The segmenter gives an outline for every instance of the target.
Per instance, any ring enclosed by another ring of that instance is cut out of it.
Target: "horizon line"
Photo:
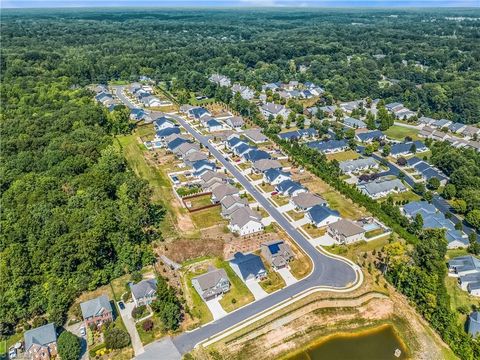
[[[269,9],[273,10],[288,9],[297,9],[299,10],[316,9],[394,9],[398,10],[405,9],[476,9],[480,9],[480,1],[478,6],[470,5],[463,6],[459,5],[452,6],[447,4],[443,5],[437,5],[432,2],[432,6],[423,4],[420,6],[397,6],[393,5],[391,6],[386,5],[382,6],[370,6],[366,5],[358,6],[347,5],[343,6],[318,5],[314,6],[301,6],[291,5],[273,6],[251,5],[251,4],[244,6],[220,6],[198,5],[194,6],[184,5],[186,6],[178,5],[143,6],[131,5],[127,5],[119,6],[115,5],[89,6],[77,6],[73,5],[61,6],[31,7],[15,6],[2,6],[0,3],[0,9],[40,10],[57,9],[239,9],[243,10],[248,9]]]

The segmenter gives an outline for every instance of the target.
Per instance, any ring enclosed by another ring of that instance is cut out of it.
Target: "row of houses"
[[[153,95],[153,88],[149,85],[143,85],[139,83],[133,83],[128,87],[128,91],[145,107],[158,107],[167,105],[171,105],[173,103],[166,101],[162,101]]]
[[[473,126],[451,121],[446,119],[442,119],[436,120],[432,118],[422,116],[419,120],[419,124],[423,125],[422,131],[424,129],[429,132],[432,132],[436,130],[445,133],[450,132],[450,133],[462,136],[465,140],[470,140],[480,135],[480,128]]]
[[[237,83],[232,85],[231,79],[224,75],[218,74],[213,74],[209,77],[209,81],[219,86],[223,87],[227,87],[231,88],[232,94],[234,95],[238,93],[242,98],[246,100],[252,100],[255,96],[255,90],[252,89],[246,86],[241,85]]]
[[[402,211],[405,216],[410,219],[414,219],[419,213],[423,220],[423,229],[445,229],[445,236],[448,243],[447,247],[450,249],[467,247],[469,243],[467,235],[460,230],[455,229],[455,225],[451,220],[446,218],[443,213],[439,211],[434,205],[424,201],[417,201],[415,202],[411,202],[403,206]]]
[[[273,83],[269,83],[262,86],[262,93],[265,93],[267,91],[271,91],[278,94],[282,98],[287,100],[290,99],[309,99],[315,96],[321,96],[325,92],[323,88],[311,82],[300,83],[300,82],[293,80],[287,83],[277,82]]]
[[[395,117],[396,118],[402,120],[407,120],[415,116],[417,116],[417,113],[407,108],[401,103],[397,102],[393,102],[385,105],[385,108],[392,113]]]
[[[446,175],[445,175],[439,170],[433,167],[425,161],[415,156],[406,161],[406,166],[407,166],[413,169],[421,176],[424,181],[428,181],[432,178],[437,178],[441,185],[445,185],[449,179]]]
[[[99,85],[94,88],[95,94],[96,92],[95,99],[96,101],[100,103],[104,106],[110,111],[113,111],[117,106],[121,104],[121,102],[113,96],[106,86],[100,85]]]
[[[471,148],[480,151],[480,141],[476,140],[479,133],[480,133],[480,129],[467,125],[472,130],[468,131],[469,135],[462,137],[455,135],[449,133],[442,130],[438,130],[432,127],[428,126],[424,126],[419,132],[419,136],[430,139],[438,141],[446,141],[450,143],[453,147],[460,148]]]

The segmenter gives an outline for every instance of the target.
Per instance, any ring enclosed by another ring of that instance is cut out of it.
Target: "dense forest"
[[[114,134],[130,131],[122,109],[109,113],[93,102],[91,94],[84,85],[120,80],[133,81],[143,74],[167,83],[177,92],[208,89],[207,75],[217,71],[258,90],[264,82],[296,80],[319,82],[327,91],[327,98],[346,101],[366,97],[398,101],[426,116],[442,117],[466,123],[478,123],[480,112],[480,33],[479,10],[450,10],[446,11],[364,10],[215,11],[171,10],[60,10],[2,11],[1,98],[1,145],[0,183],[1,195],[0,274],[0,334],[11,334],[15,325],[44,314],[61,325],[68,306],[79,292],[96,287],[123,273],[132,271],[154,260],[148,243],[160,236],[156,231],[164,210],[151,204],[149,187],[129,170],[113,140]],[[478,207],[478,154],[458,155],[455,149],[432,148],[432,161],[452,177],[454,197],[465,202],[466,211]],[[393,263],[390,278],[394,284],[407,270],[412,271],[410,280],[419,274],[433,285],[420,294],[413,281],[396,285],[414,301],[426,295],[429,301],[435,293],[445,289],[441,283],[443,248],[429,247],[435,251],[433,264],[426,264],[421,255],[426,248],[418,245],[411,269]],[[446,293],[441,292],[436,308],[431,301],[419,310],[428,319],[437,321],[434,326],[450,344],[458,344],[456,352],[466,359],[480,352],[470,340],[457,341],[461,334],[454,324]],[[379,206],[358,197],[384,220],[390,219],[402,236],[420,245],[403,227],[390,204]],[[335,184],[335,170],[317,156],[311,163],[316,165],[318,174]],[[250,105],[230,96],[224,101],[252,116]],[[440,154],[445,151],[459,166],[454,168]],[[357,194],[338,183],[339,190],[350,196]],[[425,244],[436,238],[436,234],[426,235]]]
[[[341,10],[260,10],[203,10],[150,10],[40,11],[3,11],[2,42],[5,48],[1,68],[6,77],[35,75],[47,68],[53,76],[67,76],[71,83],[82,85],[119,79],[134,80],[140,75],[147,75],[156,80],[173,80],[178,88],[199,89],[204,87],[207,75],[217,71],[229,76],[234,80],[258,88],[265,82],[294,80],[319,82],[335,99],[346,101],[364,97],[383,98],[387,101],[403,101],[406,106],[427,116],[443,117],[466,123],[477,123],[480,109],[480,22],[475,20],[480,14],[475,10]]]

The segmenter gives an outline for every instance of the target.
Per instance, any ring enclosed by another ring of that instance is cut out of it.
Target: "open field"
[[[230,291],[222,296],[224,297],[219,301],[225,311],[230,312],[243,306],[255,300],[254,299],[253,295],[242,281],[236,274],[230,266],[228,262],[217,259],[215,262],[215,266],[218,268],[223,268],[226,272],[231,284]]]
[[[340,162],[343,161],[349,160],[353,160],[359,158],[360,156],[358,153],[352,150],[347,150],[349,151],[340,152],[331,154],[327,154],[326,156],[329,161],[336,160]]]
[[[215,225],[225,224],[229,223],[221,216],[221,207],[217,206],[206,209],[194,212],[190,214],[191,218],[195,225],[199,229],[203,229],[211,227]]]
[[[313,238],[316,238],[325,235],[326,231],[326,227],[318,228],[312,224],[309,223],[304,225],[301,228]]]
[[[385,201],[388,197],[392,198],[394,203],[406,201],[408,201],[408,202],[421,200],[421,196],[417,195],[413,191],[409,190],[404,192],[391,194],[388,196],[378,201]]]
[[[418,140],[420,139],[418,135],[419,131],[419,130],[411,128],[401,126],[397,125],[393,125],[385,131],[384,132],[387,137],[397,140],[402,140],[402,141],[408,136],[412,138],[414,140]]]

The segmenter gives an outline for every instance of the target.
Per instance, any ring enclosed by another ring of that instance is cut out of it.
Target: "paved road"
[[[173,342],[181,354],[185,354],[191,350],[199,343],[231,327],[305,291],[314,287],[322,286],[336,288],[343,288],[358,281],[357,274],[353,267],[348,263],[321,253],[299,232],[284,217],[233,165],[212,145],[208,142],[208,138],[202,135],[195,130],[182,118],[178,116],[173,116],[195,139],[209,149],[210,153],[218,159],[225,167],[270,215],[309,255],[312,259],[314,264],[314,270],[309,276],[283,289],[244,307],[214,322],[208,324],[191,332],[184,333],[174,338]],[[142,359],[148,357],[152,359],[160,358],[155,352],[155,346],[146,346]]]
[[[124,86],[111,86],[113,87],[115,91],[115,95],[128,107],[131,109],[136,108],[138,108],[139,107],[135,105],[124,95],[123,90]]]

